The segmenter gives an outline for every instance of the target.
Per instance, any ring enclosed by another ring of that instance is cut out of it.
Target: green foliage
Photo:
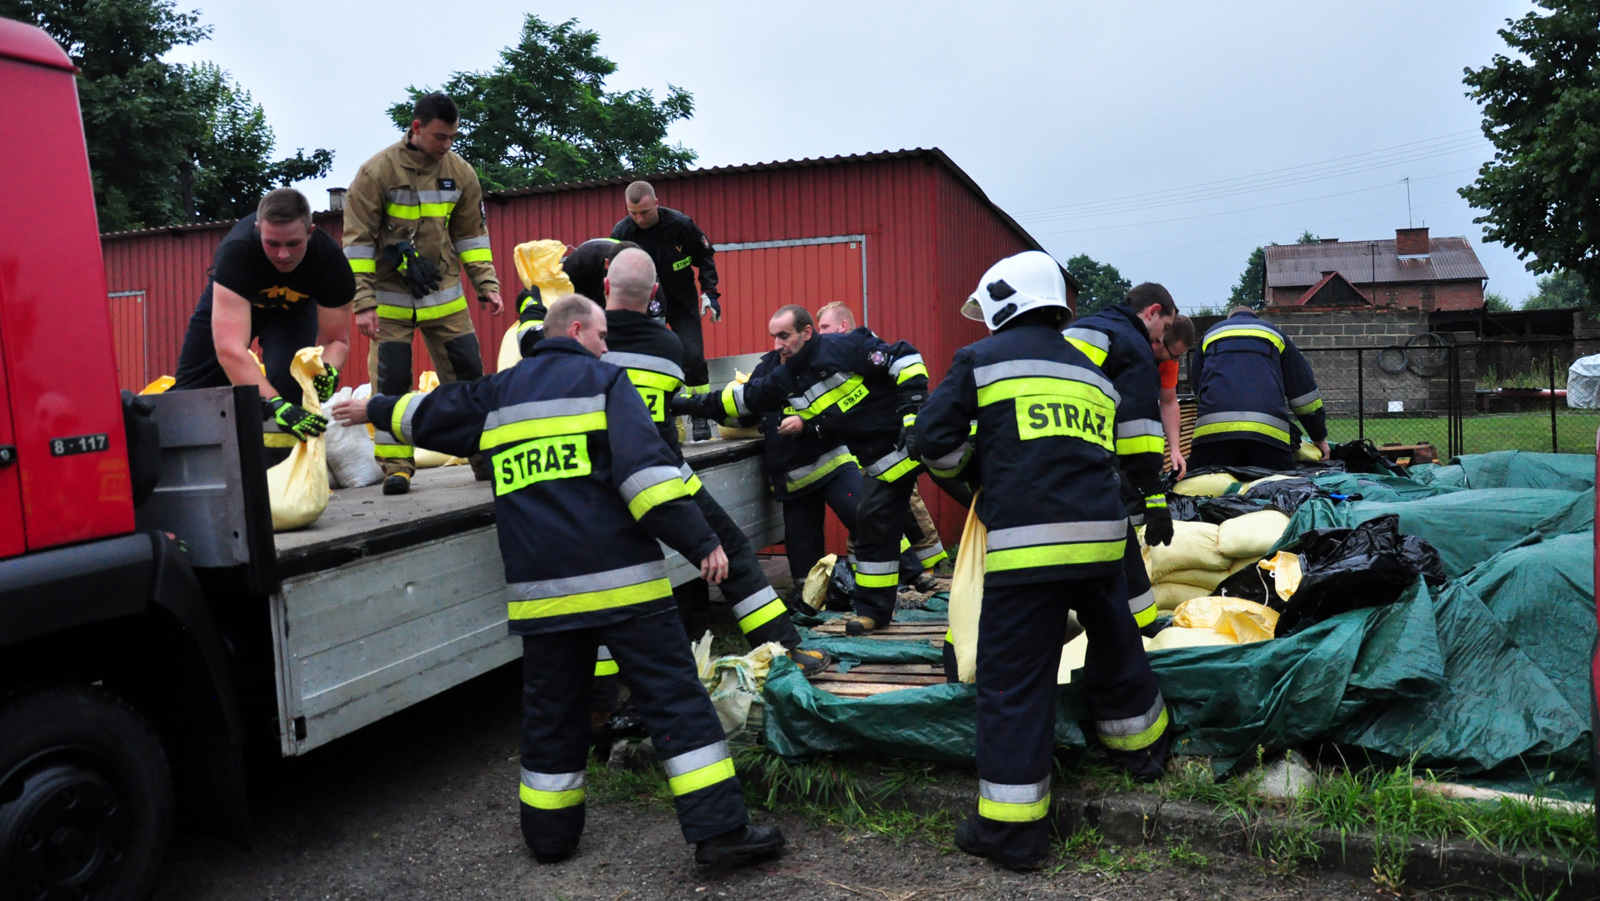
[[[1265,307],[1265,273],[1264,248],[1257,246],[1250,255],[1245,269],[1231,293],[1228,302],[1229,308],[1243,305],[1259,310]]]
[[[1304,230],[1301,236],[1296,239],[1295,243],[1301,245],[1315,244],[1320,242],[1320,237],[1312,233],[1308,230]]]
[[[196,44],[210,36],[195,12],[177,12],[173,0],[0,0],[0,15],[36,24],[60,42],[79,69],[78,91],[101,231],[114,231],[181,223],[199,218],[233,218],[253,210],[262,193],[270,187],[326,173],[333,155],[324,149],[272,163],[273,136],[260,107],[220,69],[210,63],[191,66],[163,62],[161,57],[176,47]]]
[[[1594,294],[1588,291],[1581,277],[1571,270],[1560,270],[1540,277],[1537,282],[1537,291],[1529,296],[1522,304],[1522,310],[1563,309],[1573,309],[1589,306]]]
[[[685,169],[698,157],[694,151],[664,141],[669,124],[693,117],[693,95],[669,84],[667,96],[658,103],[647,89],[608,93],[603,81],[618,69],[614,62],[598,53],[599,34],[578,27],[576,19],[552,26],[533,14],[527,14],[518,44],[501,50],[500,61],[488,72],[456,72],[439,89],[454,98],[461,111],[460,131],[454,150],[475,167],[485,189],[498,190]],[[435,89],[411,87],[407,100],[390,106],[390,115],[400,128],[409,128],[414,101]]]
[[[1509,312],[1513,309],[1510,303],[1499,292],[1486,291],[1484,297],[1484,308],[1486,312]]]
[[[1169,859],[1192,869],[1205,869],[1210,866],[1211,860],[1209,856],[1193,851],[1188,838],[1183,838],[1168,849]]]
[[[1600,130],[1600,0],[1536,0],[1549,14],[1529,13],[1499,31],[1513,55],[1496,54],[1488,66],[1464,72],[1469,95],[1483,107],[1483,131],[1496,148],[1495,158],[1481,167],[1476,181],[1458,192],[1474,206],[1486,212],[1474,222],[1486,224],[1485,236],[1513,248],[1535,273],[1571,270],[1588,286],[1590,296],[1600,295]]]
[[[1113,265],[1100,263],[1085,254],[1080,254],[1067,260],[1066,268],[1083,286],[1077,300],[1077,315],[1082,318],[1123,301],[1133,285]]]

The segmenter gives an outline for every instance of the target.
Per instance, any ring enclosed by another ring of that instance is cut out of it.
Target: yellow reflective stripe
[[[737,406],[737,402],[734,393],[736,383],[729,383],[721,393],[722,404],[728,420],[735,421],[741,418]],[[687,393],[692,394],[697,393],[690,389]]]
[[[595,665],[594,674],[597,677],[615,675],[619,673],[620,669],[618,663],[613,659],[606,660],[597,660]]]
[[[421,215],[421,207],[418,205],[406,205],[390,203],[386,205],[386,214],[394,218],[412,220],[419,219]]]
[[[1083,401],[1090,404],[1114,409],[1116,405],[1107,394],[1093,385],[1069,379],[1046,377],[1027,377],[1006,379],[979,388],[977,393],[979,406],[985,406],[1019,397],[1038,395],[1063,396]]]
[[[1288,432],[1266,424],[1244,421],[1231,421],[1210,424],[1197,427],[1194,432],[1194,437],[1199,438],[1214,434],[1243,431],[1260,433],[1276,439],[1284,443],[1289,443],[1290,437]]]
[[[1273,344],[1280,353],[1284,351],[1285,347],[1283,340],[1278,334],[1269,329],[1252,327],[1230,327],[1213,333],[1205,338],[1202,347],[1203,351],[1209,348],[1215,341],[1232,338],[1246,337],[1259,338],[1268,341]]]
[[[389,431],[390,435],[405,438],[403,426],[403,419],[405,411],[412,401],[418,396],[418,392],[409,392],[401,396],[392,409],[391,421]]]
[[[843,465],[855,460],[851,454],[845,453],[831,459],[800,479],[787,482],[787,489],[791,492],[800,490],[818,481],[834,472]]]
[[[376,312],[380,318],[395,320],[407,320],[428,321],[450,315],[457,312],[465,311],[469,306],[464,296],[446,304],[418,309],[407,307],[381,304],[376,307]]]
[[[1050,797],[1048,795],[1038,801],[1029,803],[1012,803],[996,801],[979,797],[979,815],[984,818],[1000,822],[1012,822],[1017,823],[1037,821],[1044,818],[1048,812]]]
[[[400,219],[411,220],[434,217],[443,218],[448,218],[452,213],[455,203],[451,202],[443,203],[425,203],[414,205],[390,203],[386,204],[386,212],[389,216]]]
[[[537,809],[555,810],[578,806],[584,802],[585,788],[580,788],[557,792],[541,791],[522,783],[519,788],[519,798],[522,803]]]
[[[918,467],[920,463],[919,459],[907,458],[884,472],[873,477],[887,483],[891,483]]]
[[[624,587],[535,600],[513,601],[508,604],[508,615],[511,620],[530,619],[591,612],[646,602],[671,596],[671,582],[663,578]]]
[[[895,587],[898,583],[898,573],[891,573],[882,575],[857,572],[854,576],[857,584],[865,588]]]
[[[681,380],[673,376],[647,370],[627,368],[625,373],[631,382],[637,387],[646,387],[658,389],[670,393],[676,391],[682,384]]]
[[[480,450],[486,450],[507,443],[557,435],[571,435],[595,431],[604,431],[607,427],[606,413],[602,410],[588,413],[532,419],[514,422],[485,431],[480,440]]]
[[[684,480],[677,475],[638,492],[628,504],[629,511],[637,521],[658,505],[672,500],[689,496]]]
[[[901,536],[899,550],[901,554],[910,549],[911,545],[909,541],[906,537]]]
[[[686,394],[691,395],[706,394],[710,393],[710,387],[707,383],[702,385],[687,385],[684,390]]]
[[[897,384],[902,384],[911,378],[919,375],[925,378],[929,377],[925,364],[919,363],[914,363],[904,368],[898,375],[896,381]]]
[[[390,445],[374,444],[374,456],[378,458],[393,459],[401,459],[413,457],[413,447],[408,445]]]
[[[1114,750],[1125,751],[1136,751],[1152,745],[1165,730],[1168,724],[1168,712],[1164,705],[1157,719],[1149,728],[1132,735],[1112,735],[1100,734],[1099,738],[1104,745]]]
[[[1299,415],[1303,415],[1311,413],[1322,408],[1323,404],[1322,400],[1319,398],[1310,403],[1292,408],[1293,412]]]
[[[486,262],[492,262],[492,252],[490,248],[477,248],[459,252],[458,259],[463,263]]]
[[[787,609],[781,600],[775,599],[739,620],[739,627],[743,633],[748,634],[764,625],[780,615]]]
[[[1077,338],[1067,337],[1066,340],[1087,357],[1097,366],[1103,365],[1108,354],[1107,350],[1101,348]]]
[[[1161,454],[1165,453],[1165,442],[1162,437],[1150,436],[1140,436],[1131,438],[1118,438],[1115,442],[1117,455],[1129,455],[1143,453],[1150,453]]]
[[[1145,505],[1147,509],[1158,508],[1164,509],[1168,507],[1168,502],[1165,494],[1159,494],[1145,497]]]
[[[263,446],[270,448],[291,448],[300,441],[293,433],[281,432],[263,432]]]
[[[676,797],[712,786],[719,782],[734,778],[736,774],[734,764],[731,758],[725,757],[714,763],[668,779],[669,787]]]
[[[1107,562],[1121,559],[1125,551],[1126,539],[1109,542],[1091,542],[1047,545],[1001,550],[989,550],[986,555],[986,571],[995,572],[1029,568]]]
[[[860,388],[864,388],[864,379],[859,375],[854,375],[843,383],[824,393],[799,413],[802,418],[808,420],[824,412],[831,406]]]
[[[941,562],[948,559],[948,551],[941,550],[938,554],[921,562],[924,568],[930,570],[934,568]]]
[[[358,274],[374,273],[376,266],[376,260],[370,258],[366,259],[348,259],[349,265],[352,272]]]
[[[688,495],[692,496],[702,490],[703,486],[697,475],[691,475],[688,479],[684,480]]]
[[[1153,623],[1158,617],[1160,611],[1158,607],[1153,603],[1134,614],[1136,626],[1141,629]]]

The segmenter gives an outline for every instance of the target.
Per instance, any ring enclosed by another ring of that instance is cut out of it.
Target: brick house
[[[1375,308],[1422,310],[1474,310],[1482,308],[1487,275],[1466,237],[1430,238],[1426,227],[1398,229],[1394,239],[1347,241],[1327,239],[1311,244],[1272,245],[1264,248],[1266,269],[1264,289],[1268,308],[1352,306],[1350,287]]]

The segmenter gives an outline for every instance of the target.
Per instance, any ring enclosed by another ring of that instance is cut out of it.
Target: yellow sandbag
[[[324,440],[320,436],[306,441],[296,441],[287,459],[266,471],[274,531],[286,531],[305,527],[315,522],[326,508],[329,497],[328,473]],[[307,411],[320,412],[321,408],[312,379],[327,372],[321,358],[322,346],[301,349],[297,352],[290,368],[291,373],[302,388],[302,405]]]
[[[163,393],[172,387],[175,383],[175,377],[168,375],[164,375],[151,382],[138,393],[141,395],[153,395]]]
[[[1271,559],[1260,561],[1259,567],[1274,574],[1274,590],[1282,600],[1288,601],[1296,591],[1303,575],[1301,560],[1298,555],[1287,551],[1281,551]]]
[[[414,451],[414,463],[417,469],[426,469],[466,464],[467,460],[462,458],[418,447]],[[440,383],[436,370],[427,370],[420,375],[418,381],[418,391],[422,393],[430,392],[438,387]]]
[[[1194,598],[1208,596],[1214,588],[1209,589],[1204,587],[1169,581],[1153,584],[1153,591],[1158,611],[1173,611],[1183,602]]]
[[[1174,485],[1172,492],[1177,494],[1191,496],[1216,497],[1231,493],[1231,488],[1238,484],[1238,480],[1226,473],[1211,473],[1183,479]]]
[[[1248,491],[1255,487],[1267,484],[1273,482],[1299,478],[1298,476],[1283,474],[1276,474],[1245,483],[1239,488],[1239,494]]]
[[[953,572],[948,608],[950,642],[954,647],[958,668],[959,682],[974,682],[979,617],[981,613],[986,556],[987,530],[976,514],[977,506],[975,501],[970,508],[960,541]]]
[[[1231,645],[1238,644],[1237,640],[1211,629],[1193,629],[1171,626],[1158,633],[1148,644],[1146,652],[1154,652],[1162,650],[1182,648]]]
[[[546,304],[560,297],[574,292],[574,287],[560,265],[568,247],[562,241],[547,239],[527,242],[518,245],[514,248],[513,255],[517,272],[525,288],[538,287]],[[590,298],[598,303],[604,303],[604,298]]]
[[[1225,556],[1236,559],[1258,559],[1265,555],[1278,540],[1289,523],[1291,518],[1276,510],[1268,509],[1233,518],[1222,523],[1218,527],[1218,549]]]
[[[718,424],[718,434],[722,440],[729,440],[759,438],[762,434],[759,428],[754,426],[748,427],[729,427]]]
[[[1296,449],[1296,460],[1306,462],[1319,462],[1323,459],[1320,449],[1313,444],[1302,441]]]
[[[833,568],[837,561],[837,555],[829,554],[819,559],[808,574],[802,589],[802,600],[813,610],[822,610],[827,594]]]
[[[1173,523],[1174,535],[1170,544],[1144,548],[1144,554],[1148,572],[1152,582],[1163,581],[1167,574],[1175,571],[1195,569],[1225,571],[1233,561],[1221,552],[1218,546],[1218,526],[1208,523],[1179,521]]]
[[[519,324],[515,323],[506,330],[501,342],[497,358],[496,372],[504,371],[513,367],[522,359],[518,333]]]
[[[1081,633],[1064,646],[1062,655],[1058,670],[1058,684],[1069,684],[1072,671],[1083,667],[1085,663],[1088,644],[1088,638],[1087,633]],[[1141,636],[1142,643],[1148,649],[1151,644],[1151,639]]]
[[[1196,629],[1210,629],[1235,638],[1241,644],[1273,638],[1279,614],[1262,604],[1235,598],[1203,597],[1184,602],[1174,613],[1173,626]]]

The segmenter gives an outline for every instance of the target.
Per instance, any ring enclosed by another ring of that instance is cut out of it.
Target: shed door
[[[767,332],[768,321],[778,306],[797,304],[814,313],[822,306],[833,301],[844,302],[852,310],[859,325],[863,324],[865,243],[862,235],[747,244],[718,245],[715,257],[724,312],[722,323],[703,322],[707,358],[770,351],[773,343]]]
[[[137,393],[148,384],[147,363],[146,300],[144,291],[111,292],[108,299],[117,367],[119,387]]]

